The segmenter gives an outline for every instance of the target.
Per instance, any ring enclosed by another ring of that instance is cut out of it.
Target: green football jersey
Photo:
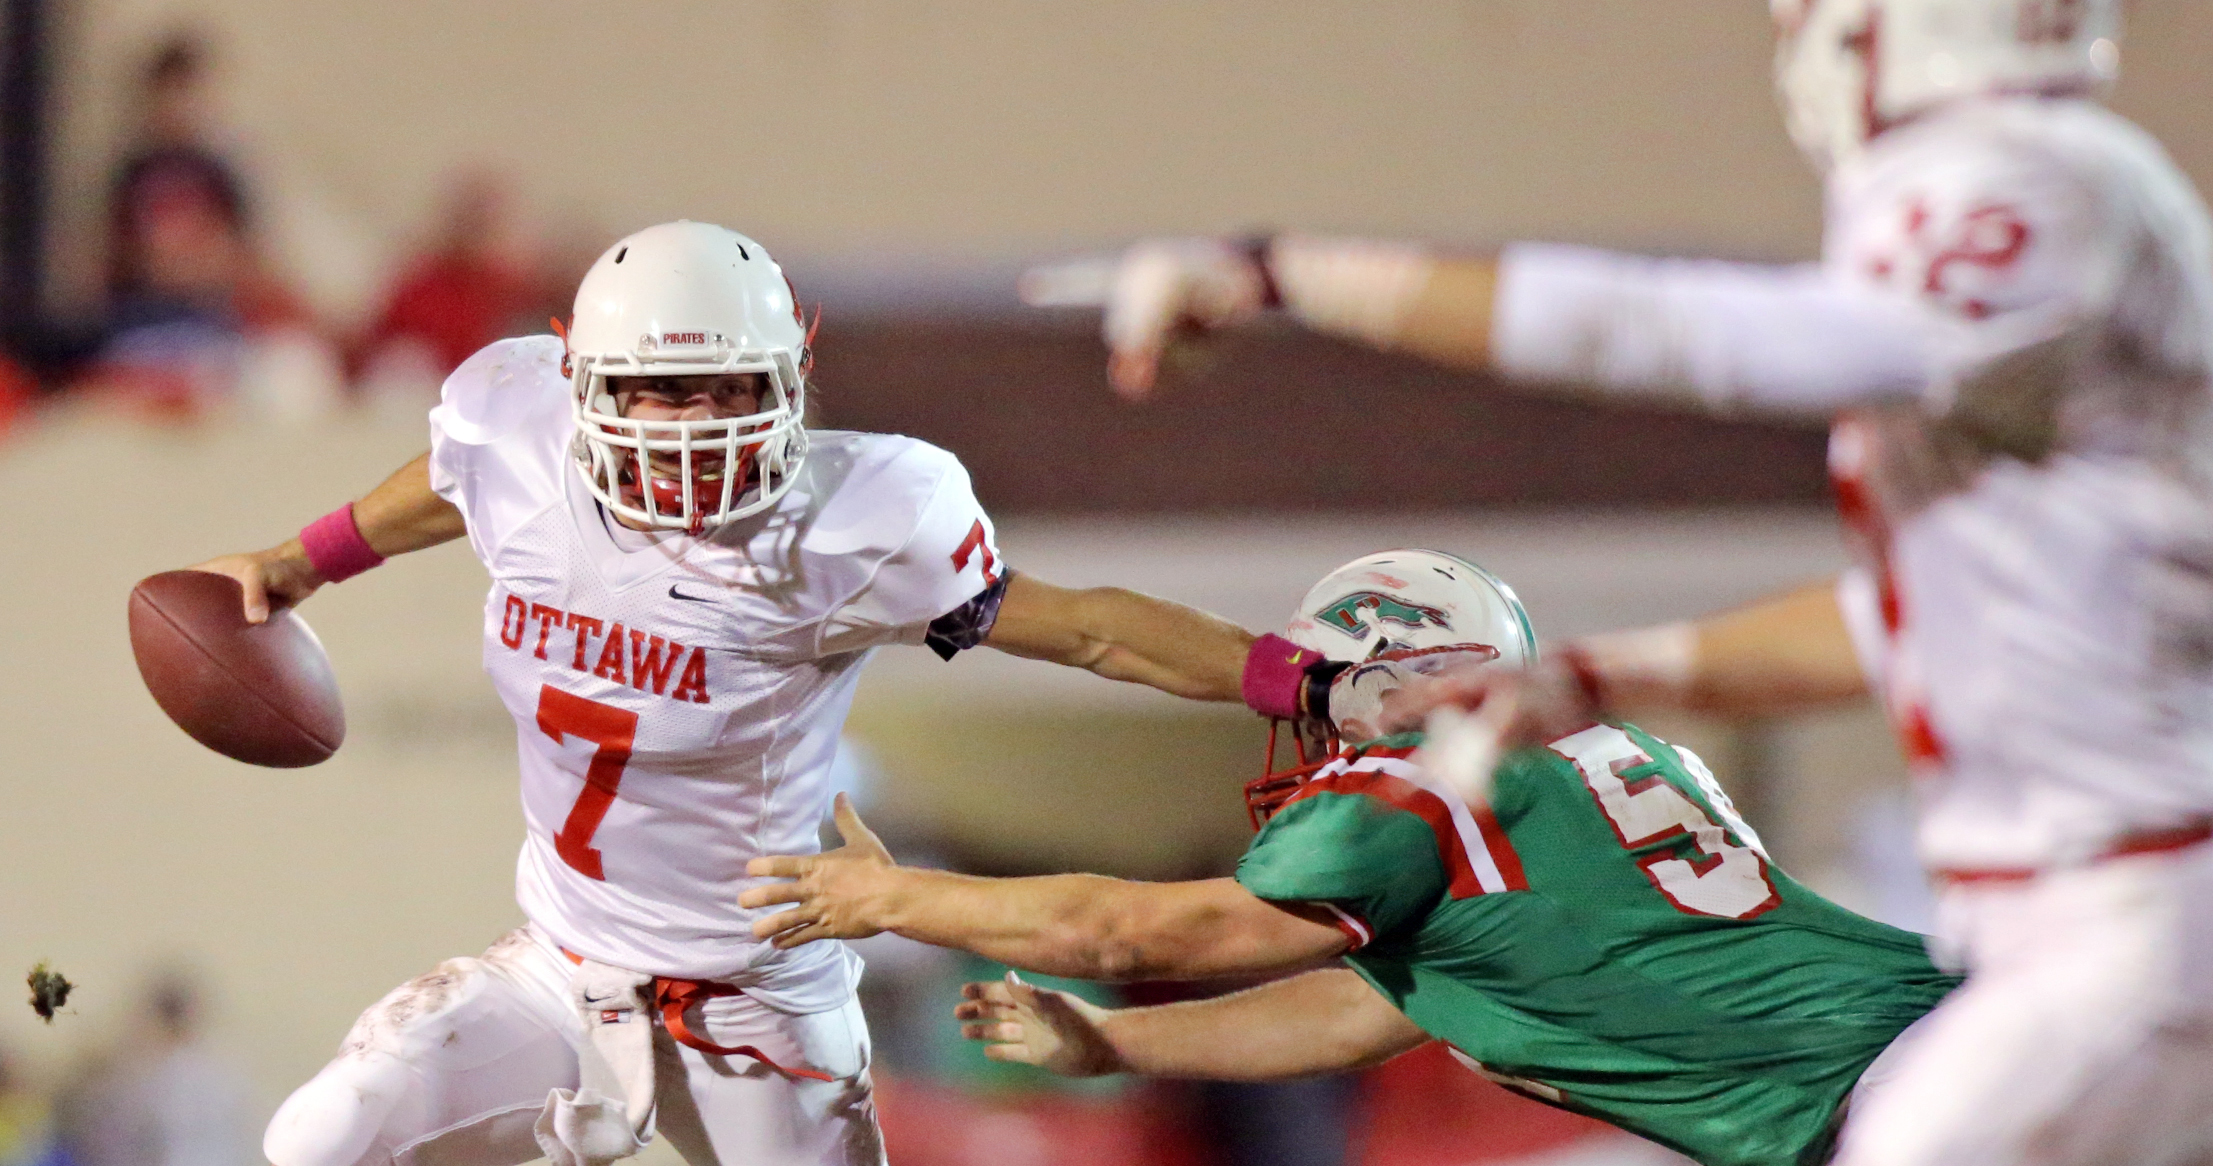
[[[1779,1166],[1820,1161],[1829,1151],[1837,1109],[1863,1071],[1901,1030],[1932,1008],[1958,982],[1933,967],[1918,936],[1865,919],[1817,896],[1779,871],[1698,758],[1628,726],[1597,725],[1549,745],[1515,752],[1498,767],[1487,800],[1474,807],[1408,760],[1419,738],[1395,737],[1348,751],[1311,777],[1265,826],[1241,861],[1236,879],[1261,899],[1326,904],[1356,944],[1346,961],[1424,1030],[1448,1043],[1487,1076],[1538,1099],[1610,1122],[1713,1166]]]

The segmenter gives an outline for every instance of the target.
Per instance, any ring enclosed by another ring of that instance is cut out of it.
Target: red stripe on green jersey
[[[1471,807],[1429,779],[1419,766],[1408,759],[1414,751],[1412,746],[1399,748],[1377,747],[1346,755],[1320,770],[1285,804],[1325,794],[1365,796],[1421,819],[1433,836],[1438,857],[1447,872],[1447,891],[1455,899],[1491,892],[1527,889],[1521,863],[1488,807]]]

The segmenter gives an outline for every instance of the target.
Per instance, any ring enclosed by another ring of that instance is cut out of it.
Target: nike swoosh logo
[[[583,1001],[588,1004],[599,1004],[614,1001],[620,998],[620,993],[597,996],[587,993],[583,995]]]
[[[712,597],[704,597],[685,594],[678,590],[678,586],[672,583],[667,594],[672,598],[685,601],[705,603],[713,602]]]
[[[1303,652],[1301,651],[1296,651],[1287,658],[1285,662],[1291,664],[1296,664],[1300,662]]]

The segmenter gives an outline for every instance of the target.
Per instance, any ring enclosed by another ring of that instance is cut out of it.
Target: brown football
[[[134,587],[129,604],[130,638],[141,677],[164,712],[199,743],[236,760],[268,767],[300,767],[320,763],[336,751],[346,734],[343,707],[328,657],[310,627],[292,611],[276,611],[264,624],[250,625],[244,617],[242,585],[227,575],[181,569],[150,576]]]

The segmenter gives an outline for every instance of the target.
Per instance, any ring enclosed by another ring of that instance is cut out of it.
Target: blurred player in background
[[[1883,1086],[1886,1049],[1910,1047],[1914,1025],[1955,983],[1932,966],[1918,937],[1854,915],[1812,894],[1778,869],[1698,757],[1625,724],[1599,723],[1499,759],[1500,702],[1425,742],[1418,733],[1369,741],[1247,787],[1259,832],[1229,880],[1142,884],[1085,875],[998,880],[897,867],[846,803],[839,806],[846,847],[818,857],[758,859],[752,869],[796,880],[747,892],[745,902],[797,904],[755,926],[782,945],[890,931],[1040,972],[1097,979],[1181,979],[1305,969],[1339,955],[1346,962],[1229,997],[1110,1014],[1010,982],[970,993],[971,1034],[1003,1043],[992,1055],[1061,1070],[1267,1081],[1377,1063],[1435,1038],[1447,1041],[1474,1070],[1534,1099],[1607,1121],[1716,1166],[1821,1162],[1850,1097],[1856,1105]],[[1357,560],[1324,579],[1302,604],[1290,637],[1349,663],[1330,699],[1346,734],[1361,734],[1375,709],[1365,672],[1386,661],[1514,667],[1532,659],[1536,645],[1514,594],[1474,565],[1435,552],[1397,551]]]
[[[980,643],[1205,700],[1258,694],[1264,710],[1295,708],[1309,660],[1288,645],[1180,606],[1119,589],[1065,590],[1008,569],[962,467],[949,453],[911,438],[804,428],[810,337],[784,274],[757,242],[721,227],[685,222],[651,227],[611,246],[583,280],[566,334],[497,341],[446,380],[428,454],[279,547],[202,564],[241,580],[251,620],[396,555],[466,536],[493,579],[484,619],[484,665],[517,723],[526,829],[516,887],[528,923],[477,958],[451,959],[368,1009],[333,1062],[282,1106],[264,1143],[275,1166],[434,1162],[489,1166],[549,1157],[560,1166],[611,1161],[635,1153],[659,1128],[690,1163],[879,1163],[866,1029],[853,997],[859,961],[838,944],[783,952],[753,938],[738,899],[750,857],[811,850],[829,795],[829,771],[862,664],[878,645],[927,645],[946,659]]]
[[[1114,383],[1142,396],[1178,331],[1228,327],[1276,306],[1316,330],[1522,379],[1727,408],[1834,415],[1831,470],[1863,564],[1838,582],[1710,622],[1595,640],[1554,660],[1550,721],[1582,716],[1610,698],[1671,697],[1717,712],[1765,712],[1875,688],[1920,779],[1920,852],[1940,882],[1940,931],[1973,975],[1902,1071],[1915,1082],[1858,1115],[1841,1159],[1853,1166],[2024,1162],[2151,1162],[2213,1152],[2204,1124],[2213,1107],[2212,999],[2202,990],[2213,945],[2213,623],[2213,520],[2208,373],[2213,364],[2213,234],[2200,196],[2149,136],[2096,103],[2118,71],[2119,0],[1774,0],[1778,86],[1792,133],[1827,181],[1824,261],[1800,268],[1646,259],[1569,247],[1517,244],[1494,259],[1443,259],[1418,246],[1289,236],[1253,243],[1156,241],[1131,250],[1114,273],[1106,313]]]

